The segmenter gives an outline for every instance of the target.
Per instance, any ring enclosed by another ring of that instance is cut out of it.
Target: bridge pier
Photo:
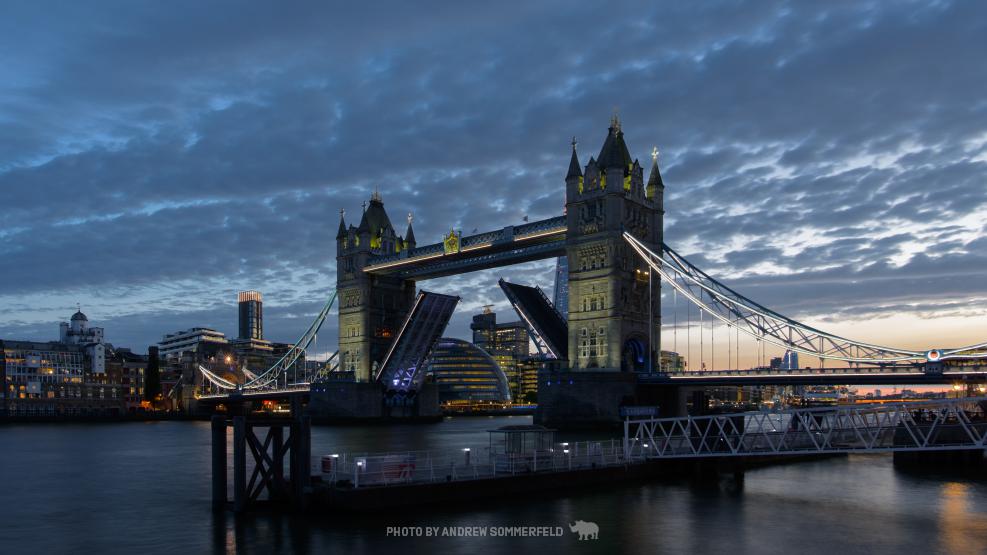
[[[227,445],[226,441],[227,429],[226,417],[221,415],[214,415],[211,420],[212,466],[212,505],[214,510],[225,510],[228,501],[227,494]]]
[[[233,494],[232,509],[236,512],[243,512],[259,502],[274,503],[290,503],[296,509],[304,508],[310,485],[311,468],[310,419],[304,416],[288,420],[251,420],[244,416],[227,417],[219,415],[212,418],[212,504],[215,511],[230,508],[227,490],[228,486],[227,429],[233,427]],[[289,473],[286,480],[284,472],[285,454],[289,456]],[[248,478],[248,451],[253,460],[253,470]],[[257,435],[257,429],[267,429],[266,434]],[[259,499],[265,491],[268,495],[266,500]],[[285,427],[290,431],[285,439]]]
[[[538,393],[539,405],[534,417],[534,423],[560,429],[569,428],[608,428],[621,425],[620,406],[634,403],[636,387],[636,379],[633,374],[622,372],[603,372],[556,370],[544,370],[539,372]]]

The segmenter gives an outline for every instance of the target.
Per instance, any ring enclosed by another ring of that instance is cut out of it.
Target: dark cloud
[[[578,135],[583,163],[599,148],[611,110],[619,106],[632,155],[646,160],[652,144],[660,146],[667,193],[666,240],[709,272],[775,309],[817,317],[921,313],[933,305],[948,313],[983,314],[987,308],[983,223],[987,210],[987,117],[981,56],[987,49],[987,9],[976,2],[818,4],[734,1],[707,3],[630,4],[601,8],[559,2],[510,7],[429,3],[366,5],[227,3],[64,3],[57,6],[9,5],[0,21],[0,50],[9,54],[0,67],[0,260],[0,337],[50,337],[79,300],[114,341],[141,347],[174,329],[206,324],[233,331],[232,295],[238,287],[263,289],[268,302],[268,334],[286,340],[302,331],[335,280],[334,237],[341,207],[353,222],[370,190],[380,187],[393,223],[403,232],[405,214],[413,211],[419,243],[433,241],[450,228],[472,231],[560,213],[569,136]],[[461,292],[464,309],[452,326],[463,335],[470,312],[489,302],[508,310],[495,284],[501,275],[551,288],[551,262],[423,283]]]

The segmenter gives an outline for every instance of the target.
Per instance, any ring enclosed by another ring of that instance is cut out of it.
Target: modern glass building
[[[521,362],[530,355],[530,343],[528,331],[521,321],[497,323],[495,313],[486,308],[482,314],[473,315],[471,326],[473,334],[473,344],[487,353],[493,358],[505,375],[509,385],[512,398],[518,400],[522,397],[524,377]]]
[[[239,325],[239,339],[244,340],[263,340],[263,309],[262,296],[259,291],[250,291],[242,291],[238,293]]]
[[[463,340],[451,338],[441,338],[435,345],[428,363],[428,371],[438,388],[439,402],[456,401],[511,401],[511,395],[507,378],[494,359],[487,353],[475,345]]]

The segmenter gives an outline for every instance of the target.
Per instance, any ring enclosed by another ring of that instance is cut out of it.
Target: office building
[[[483,313],[474,315],[471,325],[473,333],[473,343],[486,352],[496,361],[506,376],[511,390],[512,397],[516,399],[524,398],[524,378],[520,362],[530,356],[530,338],[526,327],[520,321],[497,323],[496,314],[487,306]],[[533,379],[537,384],[537,376]]]
[[[239,325],[239,333],[238,338],[241,340],[263,340],[263,306],[261,293],[257,291],[242,291],[238,293]]]
[[[195,327],[185,330],[165,335],[159,343],[159,355],[162,360],[174,360],[193,353],[206,352],[213,354],[230,343],[223,333],[210,328],[202,327]]]
[[[507,402],[511,400],[511,393],[506,375],[490,355],[476,345],[460,339],[442,338],[436,343],[428,362],[428,371],[437,386],[440,402],[461,401],[484,401]]]

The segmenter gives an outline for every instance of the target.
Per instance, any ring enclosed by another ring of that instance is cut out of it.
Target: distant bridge
[[[931,385],[954,384],[961,382],[980,383],[987,381],[987,363],[950,366],[939,364],[932,366],[922,364],[895,366],[871,366],[793,369],[770,369],[689,371],[670,373],[661,373],[639,376],[639,380],[646,383],[707,386],[782,385],[891,385],[898,384]]]
[[[625,421],[624,452],[628,459],[654,459],[796,455],[914,451],[933,451],[984,450],[987,445],[987,397],[978,397],[862,406],[852,405],[794,410],[667,418],[629,419]]]

